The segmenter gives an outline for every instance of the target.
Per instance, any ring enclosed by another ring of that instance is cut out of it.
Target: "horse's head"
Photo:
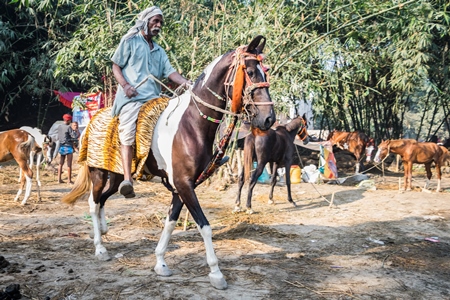
[[[44,153],[46,163],[50,164],[54,158],[55,158],[57,153],[55,153],[56,151],[55,152],[57,144],[55,141],[54,142],[50,136],[46,136],[48,140],[46,149],[43,151]]]
[[[386,158],[390,151],[390,140],[384,140],[378,145],[378,149],[374,159],[375,162],[378,163]]]
[[[266,40],[263,36],[256,36],[247,47],[241,47],[236,50],[236,58],[237,69],[233,87],[232,110],[241,111],[245,112],[250,120],[253,127],[256,127],[262,130],[268,130],[274,123],[276,119],[271,98],[269,93],[268,68],[263,63],[264,56],[263,51]]]
[[[241,115],[242,113],[252,126],[261,130],[268,130],[276,120],[272,101],[268,90],[269,86],[267,68],[262,62],[264,58],[262,52],[265,45],[265,38],[261,36],[257,36],[248,46],[240,46],[235,50],[223,55],[212,62],[206,69],[196,82],[193,88],[193,93],[203,100],[212,99],[214,105],[223,107],[228,103],[232,114]],[[212,112],[212,116],[218,115]]]

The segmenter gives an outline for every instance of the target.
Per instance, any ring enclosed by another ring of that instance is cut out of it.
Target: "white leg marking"
[[[99,210],[100,204],[95,204],[93,198],[92,189],[89,198],[89,202],[91,218],[92,219],[94,235],[95,255],[99,260],[110,260],[110,258],[105,247],[102,245],[101,240],[100,224],[99,217]]]
[[[440,192],[441,188],[441,179],[438,179],[436,192]]]
[[[168,268],[164,258],[165,253],[167,249],[168,244],[173,231],[176,225],[176,221],[169,221],[169,216],[167,216],[164,228],[157,246],[155,250],[156,259],[157,259],[156,265],[154,269],[157,274],[163,276],[172,276],[172,271]]]
[[[18,193],[17,192],[15,199],[14,197],[14,201],[18,201],[19,198],[22,193],[23,189],[21,188],[19,188]]]
[[[32,185],[32,179],[26,175],[25,174],[26,182],[26,189],[24,198],[21,204],[24,205],[26,204],[27,200],[29,197],[31,193]]]
[[[428,179],[427,178],[424,189],[428,189],[429,183],[430,185],[430,180]]]
[[[106,221],[105,212],[104,206],[103,208],[100,208],[100,231],[102,235],[105,235],[108,231],[108,226]]]
[[[218,260],[215,254],[212,242],[212,230],[210,226],[203,226],[203,228],[197,227],[202,236],[204,241],[207,259],[207,262],[210,268],[210,272],[209,276],[211,284],[217,289],[227,289],[227,283],[224,277],[219,268],[218,264]]]

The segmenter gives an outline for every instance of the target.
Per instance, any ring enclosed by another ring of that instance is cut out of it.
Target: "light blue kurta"
[[[153,42],[153,49],[150,49],[148,43],[143,36],[141,31],[133,37],[126,40],[122,39],[111,60],[120,67],[125,78],[130,85],[135,86],[150,74],[161,80],[176,71],[172,66],[165,51],[157,44]],[[119,84],[112,110],[112,115],[117,116],[124,105],[131,101],[138,101],[143,103],[155,98],[159,97],[161,90],[161,85],[153,80],[149,79],[137,89],[138,95],[130,99],[126,96],[122,87]]]

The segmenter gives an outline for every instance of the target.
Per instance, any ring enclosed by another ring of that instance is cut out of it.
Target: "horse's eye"
[[[254,73],[252,70],[248,70],[247,73],[249,76],[249,77],[253,77]]]

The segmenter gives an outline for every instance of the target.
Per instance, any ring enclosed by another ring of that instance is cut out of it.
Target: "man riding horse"
[[[172,66],[165,51],[152,39],[159,34],[163,25],[163,14],[160,8],[154,6],[148,8],[138,15],[138,19],[135,24],[122,38],[119,45],[111,59],[113,63],[112,69],[115,77],[119,84],[112,111],[113,116],[119,116],[119,137],[121,144],[120,150],[122,159],[124,179],[119,188],[119,192],[126,198],[135,197],[131,170],[134,153],[133,147],[136,137],[136,122],[140,108],[146,102],[159,97],[161,90],[161,85],[154,80],[148,80],[149,73],[158,79],[167,78],[177,84],[192,84],[189,80],[180,75]]]

